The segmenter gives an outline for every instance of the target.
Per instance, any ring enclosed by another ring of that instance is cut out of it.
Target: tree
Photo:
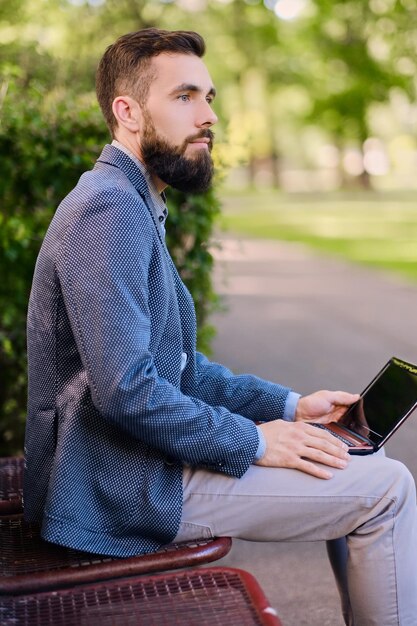
[[[336,146],[342,149],[349,142],[355,142],[360,150],[371,134],[369,112],[372,104],[378,102],[388,102],[391,90],[395,87],[405,91],[410,97],[414,97],[414,84],[410,76],[399,71],[398,61],[403,51],[398,43],[397,30],[400,24],[405,27],[405,16],[412,23],[412,17],[403,3],[393,0],[382,0],[367,3],[360,0],[350,0],[346,2],[332,2],[328,0],[315,0],[316,11],[303,22],[301,35],[308,44],[309,63],[298,72],[299,79],[309,90],[313,105],[306,121],[317,124],[327,131]],[[370,187],[369,175],[365,169],[359,178],[363,186]],[[410,29],[409,25],[404,32]]]

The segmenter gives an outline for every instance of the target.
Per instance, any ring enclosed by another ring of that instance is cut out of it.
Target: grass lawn
[[[351,261],[393,271],[417,282],[417,193],[389,192],[306,194],[285,194],[276,191],[222,192],[223,212],[219,222],[221,228],[234,233],[251,237],[301,242],[309,245],[325,253],[339,256]]]

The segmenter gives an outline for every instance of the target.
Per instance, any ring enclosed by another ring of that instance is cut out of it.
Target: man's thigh
[[[322,480],[296,470],[281,468],[266,468],[253,465],[240,479],[199,469],[184,468],[184,496],[182,520],[176,540],[213,536],[228,536],[257,541],[295,541],[328,540],[349,534],[370,518],[383,511],[397,495],[396,491],[406,488],[408,471],[401,463],[387,458],[381,453],[364,457],[352,457],[349,466],[343,470],[333,469],[333,479]]]

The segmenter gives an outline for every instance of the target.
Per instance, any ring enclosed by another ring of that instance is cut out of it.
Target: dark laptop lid
[[[380,447],[395,431],[417,406],[417,367],[393,356],[363,392],[360,400],[350,407],[339,423],[368,439],[374,447]]]

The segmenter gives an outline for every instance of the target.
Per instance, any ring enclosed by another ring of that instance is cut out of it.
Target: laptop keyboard
[[[328,432],[335,437],[350,447],[354,447],[355,445],[353,442],[348,440],[341,435],[336,433],[322,424],[318,423],[311,423],[311,425],[322,429]]]

